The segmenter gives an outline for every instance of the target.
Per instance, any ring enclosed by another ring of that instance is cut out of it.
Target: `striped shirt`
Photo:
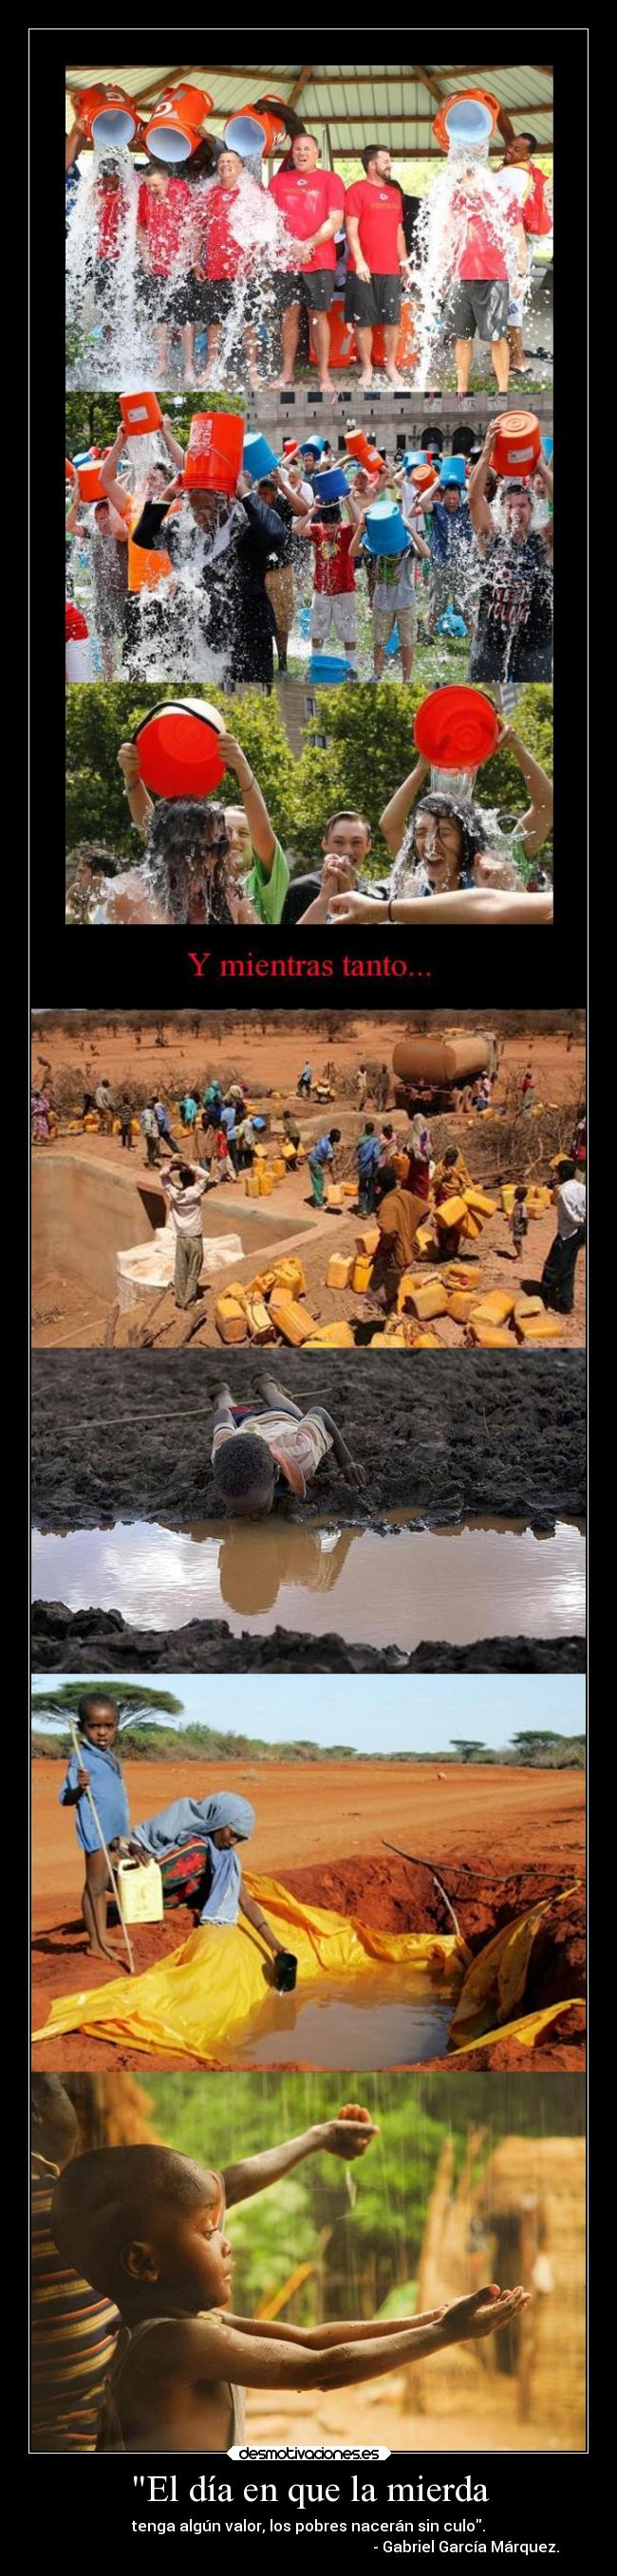
[[[32,2338],[32,2448],[37,2451],[82,2452],[95,2450],[106,2375],[113,2359],[121,2320],[113,2303],[97,2293],[61,2259],[50,2232],[50,2209],[59,2169],[35,2153],[32,2159],[31,2228]]]

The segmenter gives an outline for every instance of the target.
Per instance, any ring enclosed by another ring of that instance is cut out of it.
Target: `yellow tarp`
[[[515,2038],[522,2046],[533,2048],[537,2038],[557,2017],[570,2009],[575,2002],[580,2002],[582,1998],[576,1997],[558,2002],[531,2012],[518,2019],[484,2033],[472,2040],[458,2043],[457,2054],[470,2054],[477,2050]]]
[[[247,1922],[229,1926],[202,1925],[177,1950],[133,1979],[124,1973],[95,1990],[80,1990],[55,2002],[42,2029],[33,2034],[35,2041],[77,2029],[120,2046],[192,2057],[201,2067],[229,2066],[250,2031],[253,2037],[272,2026],[279,1999],[271,1993],[269,1952]],[[451,1935],[382,1933],[332,1911],[304,1905],[272,1878],[245,1876],[245,1887],[258,1901],[279,1941],[298,1956],[297,1992],[323,1993],[325,1979],[345,1977],[357,2003],[362,1984],[370,1988],[378,1964],[392,1967],[397,2000],[401,1999],[405,1974],[424,1973],[444,1990],[456,1995],[471,1957],[463,1940]]]
[[[532,1948],[540,1923],[556,1904],[561,1904],[575,1892],[581,1882],[577,1882],[557,1898],[553,1897],[536,1905],[514,1923],[503,1928],[476,1956],[466,1975],[451,2027],[450,2044],[457,2049],[483,2037],[499,2037],[500,2029],[491,2030],[492,2023],[520,2031],[521,2025],[510,2022],[510,2017],[524,1994]],[[554,2009],[564,2010],[563,2004]]]

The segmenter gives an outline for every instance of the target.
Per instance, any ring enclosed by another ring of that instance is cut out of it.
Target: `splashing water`
[[[391,896],[432,896],[434,891],[428,872],[428,866],[437,853],[438,817],[434,818],[433,834],[421,860],[414,859],[414,842],[415,822],[419,808],[418,803],[410,820],[394,864],[391,877]],[[500,858],[522,888],[524,881],[517,864],[515,850],[524,845],[526,835],[521,820],[497,808],[482,806],[477,808],[486,837],[485,853],[490,852]],[[435,769],[431,771],[431,789],[452,797],[454,802],[461,795],[469,802],[473,801],[473,786],[476,773],[454,772]]]
[[[127,147],[113,147],[106,143],[103,151],[95,149],[83,167],[69,219],[65,247],[66,271],[66,316],[69,339],[67,354],[67,388],[91,383],[94,371],[97,384],[129,390],[142,361],[136,311],[137,217],[139,178]],[[103,202],[103,166],[115,171],[120,205],[112,255],[105,263],[111,274],[104,289],[102,282],[101,221]],[[71,345],[74,332],[78,335],[78,351],[73,357]],[[97,298],[97,278],[102,288]]]
[[[206,239],[209,214],[221,199],[227,204],[229,231],[238,248],[238,262],[230,311],[222,321],[217,349],[201,381],[213,388],[222,384],[230,369],[238,376],[245,362],[243,336],[249,326],[259,345],[260,357],[270,363],[276,352],[277,333],[274,300],[275,272],[291,268],[290,237],[272,195],[263,183],[261,160],[245,163],[234,191],[224,192],[215,176],[203,181],[196,192],[198,202],[197,217],[201,215]]]
[[[488,167],[488,144],[484,141],[474,146],[450,144],[445,163],[422,205],[417,227],[414,281],[419,297],[415,309],[418,362],[414,375],[415,389],[423,391],[437,367],[444,337],[444,306],[449,285],[457,276],[471,217],[475,214],[503,256],[512,294],[518,288],[517,267],[513,225],[506,222],[502,188]]]

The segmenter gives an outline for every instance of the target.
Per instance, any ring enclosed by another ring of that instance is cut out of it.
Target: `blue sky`
[[[181,1699],[184,1718],[261,1737],[272,1743],[303,1737],[321,1745],[344,1743],[360,1752],[446,1749],[453,1738],[474,1736],[493,1749],[506,1745],[518,1730],[546,1726],[566,1736],[585,1732],[585,1682],[583,1676],[483,1675],[404,1677],[394,1676],[234,1676],[213,1678],[164,1673],[160,1684]],[[34,1677],[34,1701],[72,1676]],[[105,1676],[105,1688],[114,1693],[114,1676]],[[83,1688],[100,1675],[83,1676]]]

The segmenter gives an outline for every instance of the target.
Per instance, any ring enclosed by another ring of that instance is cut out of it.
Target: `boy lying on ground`
[[[319,1404],[303,1415],[300,1407],[291,1402],[273,1377],[265,1374],[263,1381],[266,1404],[234,1405],[230,1386],[222,1385],[216,1409],[212,1454],[216,1502],[233,1517],[263,1517],[271,1511],[277,1492],[288,1486],[294,1495],[303,1498],[324,1457],[331,1448],[347,1482],[364,1487],[366,1471],[354,1461],[331,1414]]]

